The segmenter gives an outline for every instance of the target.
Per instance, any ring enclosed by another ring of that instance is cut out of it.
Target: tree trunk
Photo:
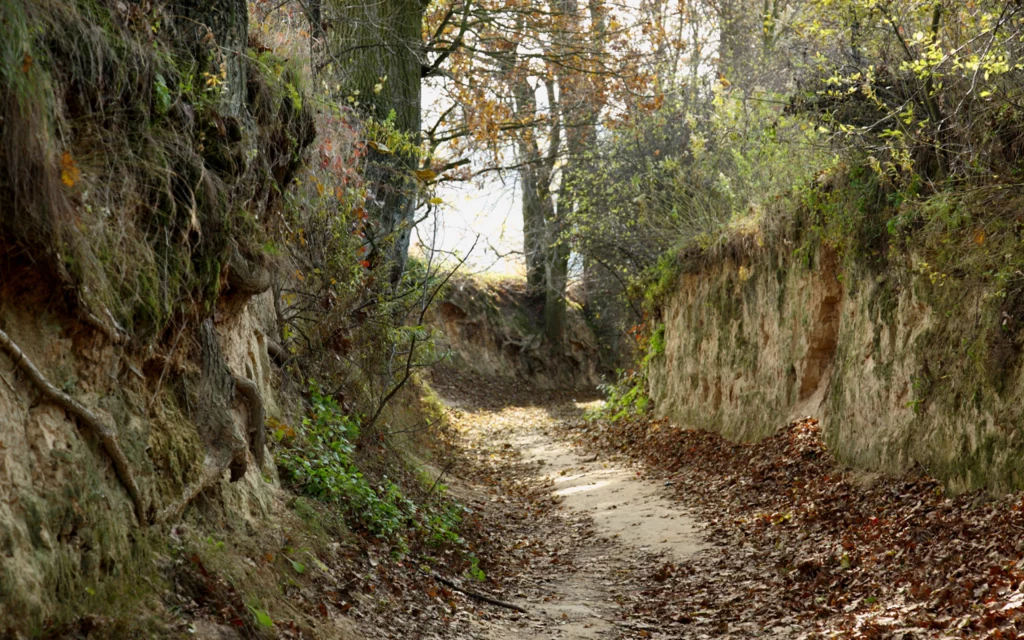
[[[371,3],[360,0],[331,0],[332,12],[329,57],[340,82],[340,99],[355,106],[358,110],[380,121],[393,117],[394,128],[418,141],[421,127],[421,75],[423,67],[422,25],[426,4],[420,0],[379,0]],[[393,283],[401,275],[406,261],[416,200],[416,182],[411,173],[416,167],[416,158],[383,150],[372,150],[368,157],[367,181],[371,189],[367,209],[375,225],[371,263],[390,261]]]
[[[208,67],[206,71],[215,75],[225,74],[222,94],[224,116],[242,117],[246,92],[245,69],[248,35],[248,8],[246,0],[175,0],[171,8],[177,27],[183,34],[183,41],[198,49],[194,54]]]
[[[549,247],[545,272],[546,282],[544,314],[545,324],[545,335],[551,345],[556,346],[560,345],[564,340],[566,326],[567,306],[566,291],[568,276],[569,249],[566,243],[555,240]],[[557,225],[553,225],[555,229],[555,233],[559,233]]]
[[[603,102],[598,96],[600,79],[574,69],[562,69],[558,78],[558,99],[559,121],[565,130],[566,160],[563,168],[556,209],[547,221],[547,237],[545,309],[545,335],[551,345],[558,346],[564,341],[567,315],[567,289],[570,252],[568,241],[563,235],[576,205],[576,197],[580,182],[578,178],[586,168],[584,164],[585,151],[593,144],[596,137],[596,124]],[[562,37],[553,44],[556,54],[578,47],[577,39],[583,35],[581,14],[577,0],[555,0],[554,4],[563,24]],[[605,26],[605,10],[600,1],[590,0],[587,5],[590,15],[590,45],[596,51],[601,47]]]
[[[527,273],[527,290],[532,295],[541,295],[545,290],[545,218],[545,210],[549,204],[538,192],[535,171],[531,166],[520,169],[522,198],[522,208],[524,228],[524,255]]]
[[[518,141],[517,149],[522,193],[522,209],[524,232],[524,254],[527,270],[527,288],[530,295],[541,297],[546,292],[546,266],[548,258],[549,235],[547,231],[548,221],[554,217],[555,210],[551,192],[551,166],[554,156],[549,152],[550,160],[542,154],[536,138],[531,135],[526,135]],[[512,91],[515,102],[517,116],[532,121],[537,115],[537,103],[534,89],[525,77],[512,79]]]

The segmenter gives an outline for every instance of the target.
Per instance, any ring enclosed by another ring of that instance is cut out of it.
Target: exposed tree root
[[[82,320],[104,335],[114,344],[123,344],[127,339],[124,333],[117,327],[116,323],[107,323],[83,306],[79,307],[79,314]]]
[[[232,249],[232,254],[229,261],[227,276],[228,287],[233,292],[251,296],[260,294],[271,288],[271,274],[263,265],[243,258],[236,244]]]
[[[232,457],[224,452],[207,452],[203,464],[203,468],[200,478],[186,487],[181,498],[172,504],[159,511],[154,520],[158,523],[167,523],[179,520],[190,503],[207,488],[218,482],[232,462]]]
[[[267,351],[272,361],[280,367],[284,367],[291,358],[291,354],[278,342],[268,337],[266,340]]]
[[[232,253],[228,263],[226,273],[227,285],[219,301],[220,313],[226,316],[232,316],[242,311],[246,304],[252,297],[263,293],[271,288],[271,275],[267,268],[258,262],[250,261],[243,257],[236,244],[232,249]]]
[[[262,467],[264,460],[265,436],[265,414],[262,399],[258,389],[254,382],[235,374],[234,379],[236,389],[247,403],[249,415],[249,429],[248,429],[250,448],[258,465]]]
[[[0,345],[12,360],[15,366],[21,369],[44,396],[64,409],[78,420],[79,424],[92,431],[100,441],[106,453],[113,463],[116,474],[128,493],[134,504],[136,516],[140,525],[146,525],[146,503],[139,488],[129,462],[118,442],[116,431],[106,425],[82,404],[50,383],[40,371],[4,331],[0,330]]]
[[[236,379],[229,370],[221,352],[212,319],[208,319],[200,325],[199,337],[203,362],[203,368],[195,393],[197,408],[195,422],[206,450],[201,477],[184,489],[181,499],[161,510],[157,517],[157,522],[169,522],[179,519],[189,504],[204,490],[220,481],[224,471],[230,469],[232,483],[243,477],[247,469],[247,447],[245,435],[236,427],[230,408],[236,389]],[[250,423],[257,416],[262,426],[262,404],[256,392],[258,409],[254,409],[247,392],[243,388],[242,393],[250,404]],[[255,391],[255,386],[250,381],[245,382]]]

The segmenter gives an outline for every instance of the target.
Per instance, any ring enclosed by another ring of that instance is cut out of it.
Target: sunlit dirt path
[[[996,498],[978,493],[947,496],[937,481],[917,473],[898,478],[868,477],[840,467],[829,453],[814,418],[795,420],[758,444],[732,443],[712,433],[685,429],[645,416],[614,422],[581,420],[591,398],[537,391],[510,383],[452,376],[436,384],[449,406],[463,454],[452,490],[481,514],[488,578],[480,588],[527,609],[527,614],[480,606],[436,639],[510,640],[514,638],[567,638],[685,640],[757,638],[900,638],[1024,638],[1024,497],[1017,493]]]
[[[479,496],[479,486],[490,484],[490,502],[524,500],[526,486],[558,504],[546,515],[526,518],[522,521],[495,534],[509,536],[505,544],[513,558],[522,557],[521,572],[503,581],[503,598],[527,609],[529,614],[502,612],[477,621],[466,637],[502,640],[517,638],[596,638],[667,637],[660,630],[622,619],[621,606],[626,596],[643,588],[643,583],[661,564],[682,562],[703,548],[698,522],[664,495],[664,486],[641,478],[638,471],[624,463],[589,458],[571,448],[558,433],[566,420],[577,419],[584,409],[584,398],[542,393],[513,393],[481,383],[459,383],[450,380],[437,385],[463,437],[467,451],[477,459],[476,489],[467,483],[454,489]]]

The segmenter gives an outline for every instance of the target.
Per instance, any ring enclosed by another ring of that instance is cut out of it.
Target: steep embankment
[[[222,477],[206,483],[203,476],[212,463],[206,439],[210,434],[197,430],[198,414],[188,415],[188,406],[172,403],[195,379],[195,364],[186,359],[191,347],[146,358],[132,356],[98,332],[75,324],[53,308],[51,295],[35,286],[26,271],[0,285],[0,322],[23,353],[55,385],[68,392],[105,427],[114,432],[139,489],[141,510],[134,506],[119,469],[111,462],[109,450],[77,415],[45,397],[12,359],[0,356],[0,483],[3,498],[0,502],[0,612],[4,612],[5,627],[17,623],[33,628],[45,619],[60,621],[85,609],[105,609],[104,596],[88,601],[106,578],[111,598],[134,599],[124,595],[137,587],[136,580],[155,571],[148,556],[165,545],[144,528],[151,522],[176,521],[194,493],[210,487],[204,509],[237,527],[254,527],[267,516],[272,502],[281,498],[271,455],[254,449],[245,453],[249,467],[234,482]],[[274,388],[278,376],[272,369],[265,345],[274,311],[267,296],[262,296],[215,327],[216,339],[229,369],[254,383],[271,415],[281,415]],[[241,394],[228,409],[233,429],[246,434],[250,410]],[[17,621],[11,616],[16,610],[23,614]]]
[[[265,13],[243,0],[156,2],[34,0],[0,3],[0,291],[0,638],[352,637],[343,614],[353,607],[351,574],[375,544],[400,553],[423,547],[450,554],[444,569],[461,573],[471,560],[454,503],[443,496],[429,459],[441,416],[424,414],[413,375],[426,341],[396,325],[406,300],[420,300],[418,286],[375,276],[392,268],[389,258],[368,245],[393,246],[388,230],[361,205],[380,183],[362,179],[374,168],[359,149],[396,144],[397,133],[352,114],[327,113],[303,87],[308,61],[288,46],[291,10]],[[402,368],[392,367],[385,353],[409,353]]]
[[[649,371],[650,389],[658,411],[685,426],[705,428],[739,440],[758,440],[771,434],[793,416],[820,416],[826,443],[840,462],[862,469],[898,474],[919,466],[955,491],[978,488],[1001,490],[1024,487],[1024,449],[1021,369],[1019,255],[1013,216],[997,218],[959,202],[934,216],[935,203],[912,211],[858,210],[855,227],[829,238],[827,224],[804,211],[788,230],[773,238],[749,238],[714,256],[691,256],[664,304]],[[903,235],[893,226],[908,222],[914,235]]]
[[[566,337],[561,345],[553,346],[544,339],[542,303],[525,292],[525,282],[464,277],[455,278],[444,299],[431,310],[427,321],[439,331],[437,350],[450,355],[452,366],[490,377],[522,379],[542,388],[592,387],[599,382],[598,348],[596,336],[586,321],[579,305],[570,301],[567,310]]]

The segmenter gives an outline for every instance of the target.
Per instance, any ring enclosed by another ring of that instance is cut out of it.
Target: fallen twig
[[[453,589],[473,598],[486,602],[493,605],[506,608],[520,612],[525,614],[530,612],[528,610],[518,605],[500,600],[490,596],[467,588],[459,585],[452,580],[446,578],[435,572],[430,572],[431,577]]]
[[[432,494],[434,490],[438,485],[444,476],[451,468],[455,464],[456,459],[453,452],[452,458],[450,460],[439,474],[428,491],[427,492],[428,497]]]
[[[98,419],[92,412],[79,402],[50,383],[40,371],[4,331],[0,330],[0,346],[8,354],[15,366],[21,369],[43,395],[75,417],[81,425],[92,431],[99,439],[105,451],[112,461],[118,478],[132,499],[139,525],[146,525],[146,505],[127,458],[117,440],[117,433]]]

